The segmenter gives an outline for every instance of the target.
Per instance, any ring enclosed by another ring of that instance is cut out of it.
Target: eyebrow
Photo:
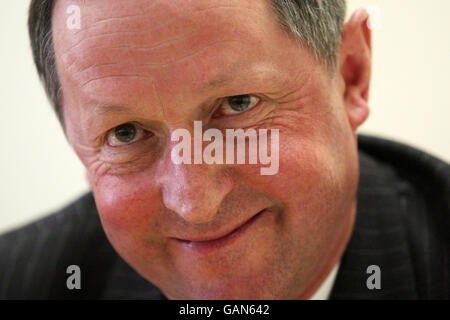
[[[242,62],[234,62],[228,66],[214,77],[205,83],[204,83],[193,89],[199,92],[204,92],[208,90],[219,88],[231,83],[236,79],[231,75],[242,67]],[[88,104],[95,109],[94,110],[97,114],[102,116],[110,114],[118,114],[132,111],[132,108],[124,105],[116,104],[109,104],[105,105],[95,100]],[[248,68],[249,73],[254,70]]]
[[[205,84],[200,87],[200,90],[203,91],[207,89],[215,88],[223,86],[226,84],[230,83],[232,80],[226,73],[224,73],[219,76],[209,81]]]
[[[111,104],[105,105],[100,103],[96,101],[93,102],[88,104],[88,105],[92,107],[95,113],[101,116],[104,116],[108,114],[116,114],[128,112],[132,110],[131,108],[123,105],[119,105]]]
[[[212,79],[197,88],[200,91],[206,91],[204,90],[220,87],[230,83],[233,81],[234,77],[229,75],[237,71],[237,70],[242,69],[242,62],[239,62],[235,61],[229,65]],[[251,67],[249,71],[252,70]]]

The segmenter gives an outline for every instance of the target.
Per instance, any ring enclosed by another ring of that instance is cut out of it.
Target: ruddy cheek
[[[106,176],[99,181],[94,190],[99,211],[104,223],[117,230],[121,230],[136,233],[148,233],[154,220],[158,219],[158,214],[161,202],[158,196],[157,188],[152,184],[153,179],[144,173],[138,175],[122,176]]]
[[[127,228],[128,221],[130,218],[130,212],[132,212],[133,200],[122,186],[119,186],[106,179],[101,179],[94,185],[93,189],[97,207],[103,224],[115,229]]]

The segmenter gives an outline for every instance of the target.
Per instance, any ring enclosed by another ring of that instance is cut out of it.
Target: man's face
[[[291,299],[309,296],[339,259],[349,238],[353,225],[358,174],[355,134],[348,120],[340,77],[331,78],[327,69],[291,36],[281,30],[274,13],[265,1],[246,1],[186,0],[157,1],[145,0],[72,2],[59,0],[53,12],[53,29],[58,72],[62,86],[65,123],[69,141],[86,167],[104,230],[115,249],[137,272],[160,288],[169,298],[178,299],[273,299]],[[194,120],[203,121],[203,129],[279,129],[279,172],[274,175],[260,175],[260,164],[173,164],[170,152],[178,142],[171,141],[171,133],[182,127],[193,134]],[[254,107],[232,115],[227,96],[248,95],[258,102]],[[67,7],[73,3],[81,7],[81,30],[67,29]],[[126,130],[113,129],[127,123]]]

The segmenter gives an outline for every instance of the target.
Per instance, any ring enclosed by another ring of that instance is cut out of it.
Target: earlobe
[[[369,113],[368,97],[371,71],[371,33],[368,24],[369,15],[363,8],[354,13],[344,28],[339,53],[339,69],[344,85],[343,96],[347,111],[349,121],[354,131],[367,119]]]
[[[349,121],[351,126],[354,131],[365,122],[369,115],[370,110],[367,99],[362,96],[358,88],[353,87],[348,89],[347,97],[345,102],[347,106],[347,110]]]

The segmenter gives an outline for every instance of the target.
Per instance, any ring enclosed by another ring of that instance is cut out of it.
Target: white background
[[[446,160],[450,161],[450,100],[449,96],[450,52],[449,34],[450,30],[450,0],[371,0],[348,0],[349,14],[359,7],[373,7],[369,10],[375,14],[373,41],[373,72],[370,99],[371,113],[369,119],[363,126],[360,132],[369,133],[402,141],[425,150]],[[58,209],[88,190],[82,165],[66,141],[60,126],[47,101],[43,90],[38,80],[32,60],[26,25],[28,0],[3,0],[0,12],[0,144],[1,148],[0,167],[0,232],[16,227]]]

